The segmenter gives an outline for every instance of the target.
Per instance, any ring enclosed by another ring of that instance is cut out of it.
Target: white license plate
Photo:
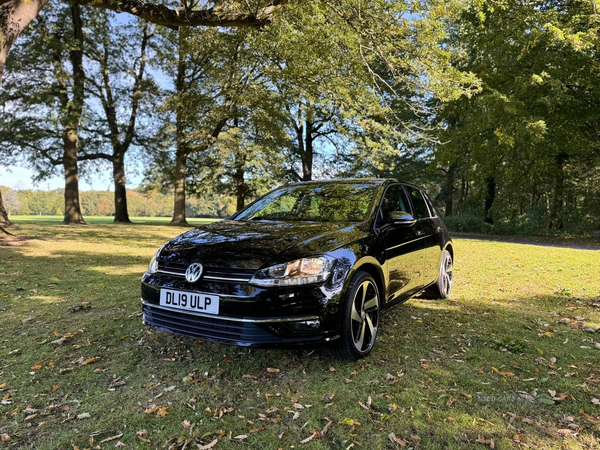
[[[199,293],[193,293],[189,292],[165,289],[161,289],[160,294],[160,305],[162,306],[197,312],[201,312],[211,314],[219,314],[219,296]]]

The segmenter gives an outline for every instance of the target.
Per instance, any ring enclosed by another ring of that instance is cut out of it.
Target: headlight
[[[250,284],[261,286],[291,286],[308,284],[321,282],[326,280],[330,274],[336,259],[324,256],[313,258],[305,258],[286,263],[276,265],[257,271],[251,280]]]
[[[164,245],[157,250],[151,260],[150,265],[149,263],[148,273],[153,274],[157,272],[158,268],[158,264],[157,259],[160,253],[164,246]]]

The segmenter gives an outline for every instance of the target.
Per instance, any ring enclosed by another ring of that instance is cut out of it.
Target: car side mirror
[[[416,219],[409,213],[402,211],[395,211],[390,213],[389,222],[396,225],[407,226],[412,226],[416,223]]]

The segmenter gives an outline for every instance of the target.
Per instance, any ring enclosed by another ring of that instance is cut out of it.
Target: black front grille
[[[224,268],[217,268],[204,266],[202,277],[211,280],[242,282],[249,282],[256,270],[252,269]],[[165,273],[180,277],[185,277],[185,273],[189,265],[170,262],[163,262],[159,261],[158,266],[158,272]]]
[[[221,318],[201,316],[144,305],[143,310],[143,319],[145,324],[166,331],[200,339],[213,340],[232,344],[247,343],[275,343],[283,340],[253,323],[234,321]]]

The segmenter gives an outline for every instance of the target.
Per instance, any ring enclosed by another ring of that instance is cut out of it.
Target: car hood
[[[223,220],[191,230],[177,237],[165,245],[159,257],[159,261],[181,264],[189,264],[199,262],[208,267],[215,267],[249,269],[257,269],[267,265],[294,260],[299,258],[318,255],[335,249],[365,236],[363,224],[349,223],[286,222],[272,221],[245,221]]]

